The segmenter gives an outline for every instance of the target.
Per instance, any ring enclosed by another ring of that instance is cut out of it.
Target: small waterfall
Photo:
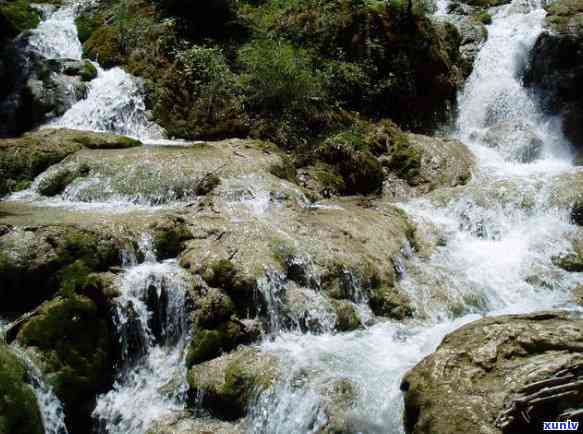
[[[40,410],[45,434],[68,434],[64,419],[64,412],[62,404],[53,392],[51,388],[44,382],[42,374],[25,351],[13,345],[12,348],[18,357],[23,361],[27,368],[30,379]]]
[[[70,59],[81,59],[82,55],[82,47],[77,35],[77,29],[75,23],[75,19],[77,14],[78,6],[74,4],[67,4],[59,9],[53,10],[43,11],[46,17],[39,25],[36,29],[32,30],[28,42],[28,49],[38,54],[47,59],[69,58]]]
[[[184,402],[186,370],[184,360],[184,351],[189,335],[189,324],[187,308],[187,293],[190,282],[185,272],[173,261],[157,263],[150,260],[140,265],[130,266],[120,278],[121,295],[116,300],[114,316],[120,347],[120,364],[117,379],[111,391],[98,397],[96,409],[93,414],[100,433],[115,434],[143,434],[154,420],[184,410]]]
[[[262,344],[262,350],[278,355],[286,374],[280,383],[258,397],[249,417],[250,432],[258,434],[298,432],[315,433],[328,428],[334,404],[325,392],[328,386],[337,382],[349,384],[354,396],[349,406],[334,413],[351,432],[401,434],[403,404],[399,384],[405,372],[434,350],[446,334],[484,315],[528,312],[568,306],[569,289],[582,282],[582,276],[560,270],[551,261],[552,256],[568,248],[567,236],[575,228],[569,223],[567,210],[554,208],[550,202],[553,179],[558,175],[573,172],[567,145],[553,121],[542,114],[520,80],[529,52],[542,29],[545,13],[539,0],[514,0],[511,4],[495,9],[488,42],[482,48],[460,100],[456,135],[476,154],[477,168],[472,181],[464,188],[409,202],[401,205],[417,223],[433,225],[444,238],[429,258],[416,258],[406,254],[395,265],[401,276],[398,287],[409,295],[416,308],[416,318],[405,322],[381,322],[366,329],[347,333],[302,334],[284,330]],[[274,285],[270,293],[279,294],[279,285]],[[440,10],[445,11],[446,3],[440,1]]]
[[[138,81],[119,67],[112,68],[106,71],[96,65],[98,72],[98,77],[91,82],[87,97],[79,101],[61,117],[49,123],[48,127],[58,127],[114,133],[146,140],[163,139],[163,130],[147,119],[142,89],[138,86]]]
[[[144,140],[153,140],[162,139],[164,135],[163,130],[148,119],[139,80],[119,68],[104,70],[95,62],[98,73],[97,78],[90,82],[86,98],[79,101],[62,116],[49,122],[45,127],[59,127],[121,134]],[[75,19],[80,9],[87,5],[87,1],[67,3],[53,11],[46,11],[46,17],[36,29],[32,31],[28,41],[28,49],[47,59],[67,58],[82,59],[82,47],[78,37]]]

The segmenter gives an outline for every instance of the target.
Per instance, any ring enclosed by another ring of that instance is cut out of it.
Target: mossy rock
[[[4,39],[12,38],[26,30],[34,28],[39,24],[40,20],[39,13],[31,7],[30,1],[26,0],[2,0],[0,3],[0,42]]]
[[[75,23],[77,28],[78,37],[81,43],[84,44],[98,28],[102,25],[102,21],[101,17],[97,16],[81,15],[75,19]]]
[[[381,286],[380,287],[371,289],[369,304],[374,313],[377,315],[401,320],[412,316],[414,312],[414,309],[409,299],[404,295],[393,288]]]
[[[68,271],[75,270],[67,268],[75,264],[91,271],[104,271],[111,266],[120,264],[120,254],[123,244],[109,235],[73,226],[57,226],[29,227],[25,229],[11,230],[0,236],[0,294],[3,300],[0,310],[6,312],[23,312],[37,306],[43,301],[51,298],[69,277]]]
[[[343,194],[368,194],[378,192],[382,186],[384,175],[381,165],[375,156],[369,151],[365,149],[361,149],[354,143],[344,141],[344,137],[335,136],[327,140],[318,150],[318,156],[325,162],[335,167],[343,179]]]
[[[7,345],[0,343],[0,434],[44,434],[41,414],[38,405],[37,400],[32,387],[28,384],[29,378],[26,367],[11,351]]]
[[[94,302],[85,296],[73,295],[69,297],[58,297],[45,304],[21,325],[16,337],[18,344],[26,348],[33,348],[35,356],[39,359],[39,366],[55,393],[64,402],[67,419],[75,424],[90,417],[88,404],[94,399],[96,394],[104,390],[112,382],[113,356],[112,336],[106,315],[100,313]]]
[[[583,272],[583,257],[578,253],[573,253],[564,255],[561,256],[553,257],[552,260],[555,265],[569,272]]]
[[[44,129],[39,131],[28,133],[19,138],[9,139],[0,139],[0,197],[15,190],[18,185],[23,182],[29,182],[51,166],[61,161],[70,155],[84,148],[93,149],[117,149],[141,146],[141,142],[131,138],[113,134],[64,129]]]
[[[98,28],[92,32],[91,36],[86,41],[83,46],[85,55],[91,59],[97,62],[104,68],[110,68],[124,63],[121,42],[121,36],[118,27],[111,25],[107,25]]]
[[[221,290],[214,288],[209,288],[205,296],[198,303],[196,315],[196,322],[198,326],[210,328],[215,327],[228,320],[235,311],[235,306],[231,298]]]
[[[256,340],[259,336],[259,330],[248,326],[243,322],[233,317],[211,329],[202,327],[198,324],[193,327],[192,339],[187,354],[186,363],[188,367],[208,361],[232,350],[241,345],[249,344]]]
[[[151,225],[149,230],[153,235],[153,247],[159,260],[173,258],[178,256],[182,250],[183,243],[192,238],[192,233],[188,228],[184,219],[174,216],[170,216]]]
[[[90,171],[90,167],[87,165],[79,165],[75,166],[66,166],[61,168],[53,175],[42,180],[37,187],[37,192],[47,197],[55,196],[62,193],[70,183],[71,184],[75,179],[84,177],[88,175]]]
[[[237,303],[243,299],[248,297],[256,289],[256,282],[253,278],[246,275],[243,271],[238,268],[232,260],[226,259],[215,259],[204,264],[200,273],[203,278],[210,286],[223,289]]]
[[[335,329],[339,331],[350,331],[355,330],[361,327],[361,323],[356,310],[354,304],[345,300],[332,300],[332,304],[335,310],[336,314],[336,320]]]
[[[245,348],[235,352],[196,366],[191,369],[188,374],[188,380],[191,396],[202,396],[202,405],[214,415],[225,420],[235,420],[244,416],[252,399],[259,393],[271,387],[278,377],[279,373],[276,359],[272,355],[261,353],[255,349]]]

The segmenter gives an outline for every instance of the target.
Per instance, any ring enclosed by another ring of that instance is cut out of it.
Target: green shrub
[[[344,181],[344,190],[340,193],[347,194],[368,194],[376,192],[380,190],[384,179],[384,175],[381,164],[373,154],[369,151],[367,141],[366,143],[363,129],[358,127],[337,134],[325,140],[323,144],[318,148],[317,153],[319,157],[325,162],[334,166]]]
[[[14,37],[23,31],[29,29],[36,27],[39,24],[40,20],[38,12],[31,8],[29,0],[0,0],[0,40]]]
[[[167,70],[161,81],[157,84],[155,114],[171,135],[184,137],[217,138],[233,135],[245,130],[246,126],[244,116],[242,90],[237,75],[231,71],[221,49],[198,46],[192,46],[190,49],[176,52],[174,65]]]
[[[99,17],[93,16],[81,15],[75,19],[75,23],[77,28],[78,37],[81,43],[85,43],[98,28],[103,23]]]
[[[256,40],[242,48],[239,53],[239,59],[244,68],[243,81],[248,102],[255,110],[267,112],[283,112],[284,110],[307,111],[314,102],[323,99],[323,88],[321,76],[316,70],[311,57],[306,50],[297,48],[283,40],[260,39]]]

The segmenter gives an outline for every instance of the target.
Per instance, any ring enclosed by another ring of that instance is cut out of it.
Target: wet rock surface
[[[27,188],[35,177],[52,165],[57,163],[72,154],[84,148],[97,149],[125,148],[139,146],[140,142],[129,138],[112,134],[63,129],[44,129],[39,131],[26,134],[18,138],[0,139],[0,197],[10,192]]]
[[[26,367],[6,344],[0,342],[0,433],[5,434],[44,434],[44,430],[41,415],[35,394],[31,385],[30,386]]]
[[[80,229],[74,226],[47,226],[37,227],[11,228],[0,237],[0,274],[2,305],[1,312],[22,312],[35,307],[43,301],[51,298],[64,283],[75,277],[77,268],[98,271],[106,271],[109,267],[121,264],[121,252],[124,244],[106,231]]]
[[[87,83],[98,75],[94,65],[89,60],[65,59],[47,59],[33,51],[28,49],[30,34],[25,33],[4,48],[0,54],[3,61],[4,70],[2,76],[4,80],[0,88],[1,101],[0,106],[0,137],[9,137],[19,135],[64,114],[73,104],[87,96]]]
[[[583,95],[580,84],[583,79],[583,7],[578,0],[559,0],[549,4],[546,8],[548,12],[545,23],[547,29],[538,39],[531,53],[530,65],[526,75],[526,83],[540,94],[542,105],[548,112],[562,115],[563,130],[566,136],[572,143],[576,149],[578,162],[581,162],[581,145],[583,141]]]
[[[426,358],[405,376],[401,388],[405,394],[405,426],[408,433],[459,433],[463,432],[506,433],[534,432],[542,427],[542,421],[560,420],[567,413],[569,408],[579,408],[582,402],[581,393],[576,382],[582,359],[581,352],[583,345],[583,323],[580,318],[557,312],[544,312],[530,315],[515,315],[487,318],[473,322],[448,335],[434,353]],[[562,390],[544,389],[555,384],[575,384]],[[542,391],[527,401],[523,398],[537,392]],[[537,397],[550,397],[546,400],[534,401]],[[566,395],[560,395],[562,391],[570,392]],[[569,380],[563,382],[558,377]]]
[[[83,296],[71,295],[56,298],[44,304],[21,324],[14,340],[29,352],[57,396],[64,404],[67,424],[73,430],[77,429],[82,430],[89,426],[95,396],[111,385],[113,370],[113,347],[111,326],[107,310],[99,310],[93,301]]]

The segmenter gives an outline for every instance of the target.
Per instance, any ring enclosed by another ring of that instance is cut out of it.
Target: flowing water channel
[[[271,332],[259,346],[262,351],[277,355],[284,367],[285,377],[270,390],[257,397],[246,423],[247,432],[260,434],[315,433],[328,422],[320,391],[342,380],[352,383],[357,399],[347,417],[357,433],[402,433],[403,401],[399,386],[404,373],[433,351],[446,334],[483,315],[529,312],[551,308],[569,308],[569,289],[583,281],[577,273],[565,273],[552,264],[551,256],[569,249],[566,237],[573,229],[566,210],[552,206],[557,178],[578,170],[571,163],[569,147],[561,135],[557,120],[545,117],[520,81],[530,50],[541,31],[545,14],[540,0],[513,0],[511,4],[496,9],[486,42],[479,53],[473,72],[460,96],[459,114],[453,135],[468,145],[478,161],[472,181],[466,186],[399,204],[416,223],[435,226],[444,240],[429,259],[407,254],[400,283],[416,305],[416,318],[403,322],[383,321],[354,332],[336,334],[316,292],[309,312],[324,325],[318,333],[305,332],[296,326],[283,326],[278,315],[277,282],[286,276],[268,275],[259,287],[269,301]],[[184,391],[175,384],[184,384],[184,349],[189,337],[188,315],[185,309],[188,278],[175,261],[156,262],[146,248],[146,262],[128,261],[119,279],[123,294],[118,298],[114,318],[123,355],[113,390],[99,397],[94,415],[100,433],[143,434],[154,419],[184,409]],[[119,68],[104,70],[98,67],[98,77],[90,83],[89,96],[49,125],[126,134],[146,140],[160,140],[163,134],[160,128],[148,121],[138,82]],[[73,21],[79,4],[52,11],[36,31],[30,46],[48,58],[81,58],[81,50]],[[64,429],[48,422],[46,406],[42,404],[47,433],[62,434]],[[439,1],[439,19],[446,19],[447,2]],[[356,300],[362,317],[367,316],[364,300]]]

